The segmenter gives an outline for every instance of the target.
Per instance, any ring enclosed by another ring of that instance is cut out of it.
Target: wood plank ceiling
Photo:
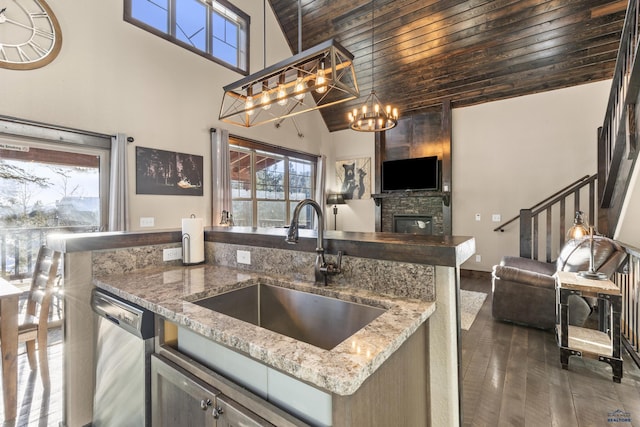
[[[605,0],[375,0],[373,51],[373,85],[381,101],[398,107],[402,115],[440,105],[445,100],[450,100],[455,108],[612,78],[627,2]],[[361,99],[320,110],[328,129],[334,131],[348,128],[347,112],[359,106],[372,87],[372,4],[370,0],[302,0],[302,50],[334,37],[353,54]],[[268,0],[294,54],[298,52],[298,0]]]

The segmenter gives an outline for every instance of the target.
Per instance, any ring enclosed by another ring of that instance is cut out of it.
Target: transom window
[[[241,73],[246,75],[248,71],[248,40],[250,17],[224,0],[124,0],[126,21]]]
[[[257,227],[283,227],[289,224],[296,205],[301,200],[313,197],[315,186],[316,161],[315,157],[299,153],[290,152],[273,147],[261,148],[260,144],[230,137],[230,154],[233,225]],[[300,228],[312,228],[314,219],[311,208],[306,205],[300,216]]]

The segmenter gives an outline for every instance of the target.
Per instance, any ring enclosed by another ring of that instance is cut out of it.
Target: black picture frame
[[[170,195],[203,196],[203,156],[142,147],[137,146],[136,151],[136,194]]]

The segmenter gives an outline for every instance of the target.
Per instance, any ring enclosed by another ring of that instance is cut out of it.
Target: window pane
[[[256,168],[256,197],[259,199],[269,199],[284,200],[284,160],[271,157],[260,154],[256,154],[255,166]]]
[[[132,13],[132,17],[141,21],[165,33],[168,33],[168,0],[131,0]]]
[[[310,162],[305,162],[290,160],[289,165],[289,196],[290,200],[301,200],[312,197],[312,166]]]
[[[304,207],[300,210],[299,221],[299,228],[304,229],[313,229],[314,219],[314,213],[313,208],[308,205]],[[290,208],[290,218],[294,217],[293,216],[293,212],[296,206],[296,203],[291,203]]]
[[[244,201],[232,200],[232,208],[233,222],[234,226],[244,226],[253,227],[253,201]]]
[[[237,24],[229,20],[217,12],[212,12],[212,24],[213,28],[212,35],[212,55],[236,67],[238,63],[238,47],[239,29]]]
[[[258,211],[258,216],[257,227],[284,227],[286,220],[285,214],[286,210],[286,202],[262,201],[258,201],[257,205]]]
[[[240,198],[251,199],[252,195],[251,158],[250,153],[241,152],[241,151],[230,150],[230,169],[232,193],[232,198],[236,199]]]
[[[206,51],[206,24],[207,8],[203,3],[198,0],[178,0],[176,4],[176,37],[180,40],[193,46],[201,50]]]

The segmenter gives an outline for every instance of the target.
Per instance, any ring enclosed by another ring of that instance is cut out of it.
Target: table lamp
[[[581,239],[588,235],[590,240],[589,243],[589,269],[586,271],[582,271],[578,272],[578,276],[593,280],[604,280],[608,278],[604,273],[595,271],[594,264],[594,238],[593,240],[594,232],[594,227],[588,225],[586,221],[583,217],[584,213],[581,211],[576,211],[576,214],[573,225],[568,231],[567,236],[572,239]]]
[[[330,205],[333,205],[334,223],[334,230],[337,230],[337,216],[338,210],[337,205],[340,204],[346,204],[343,193],[329,193],[327,197],[327,199],[326,203]]]

